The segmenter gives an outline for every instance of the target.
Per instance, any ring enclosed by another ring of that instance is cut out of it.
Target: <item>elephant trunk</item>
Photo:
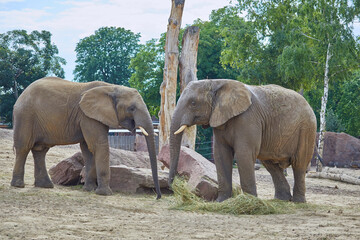
[[[175,112],[172,119],[170,130],[170,161],[169,180],[169,185],[170,187],[172,183],[176,174],[178,165],[179,157],[183,132],[176,134],[175,133],[180,127],[181,122],[180,121],[181,117],[175,110]]]
[[[140,126],[144,129],[142,130],[145,136],[146,141],[148,149],[151,167],[154,184],[157,195],[157,199],[161,199],[161,193],[158,178],[157,158],[156,155],[155,138],[154,131],[152,121],[149,114],[148,113],[144,115],[148,115],[146,117],[142,116],[138,118],[141,119],[137,121],[135,117],[135,122],[137,126]]]

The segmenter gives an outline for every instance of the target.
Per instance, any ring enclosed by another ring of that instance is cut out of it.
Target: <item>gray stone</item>
[[[78,152],[71,157],[66,159],[62,161],[56,165],[52,166],[49,170],[49,173],[53,183],[61,185],[76,185],[81,182],[80,181],[80,172],[81,172],[84,165],[84,161],[81,152]]]
[[[151,192],[154,188],[154,184],[151,169],[143,168],[138,168],[130,167],[123,165],[116,165],[110,167],[110,188],[114,191],[125,193],[138,193]],[[160,170],[158,172],[160,188],[168,188],[168,173]]]
[[[180,176],[186,176],[189,180],[188,184],[191,190],[201,197],[207,200],[211,201],[216,199],[218,194],[218,186],[217,175],[215,165],[206,159],[201,155],[193,150],[182,146],[180,152],[179,161],[178,165],[177,172]],[[159,154],[158,159],[160,161],[169,169],[170,160],[169,145],[165,145],[161,150]]]
[[[360,161],[360,140],[345,133],[325,132],[324,138],[323,161],[324,166],[335,167],[355,167],[356,163]],[[317,153],[317,150],[315,146],[314,156],[311,163],[314,167],[315,163],[315,157]]]

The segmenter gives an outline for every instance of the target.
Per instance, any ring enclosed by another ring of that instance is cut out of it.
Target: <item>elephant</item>
[[[30,84],[18,98],[13,108],[13,125],[15,160],[11,185],[15,187],[24,187],[24,169],[27,156],[31,149],[34,160],[34,167],[35,187],[50,188],[54,186],[47,173],[45,161],[45,156],[49,149],[54,146],[80,143],[81,152],[84,158],[86,175],[84,189],[100,195],[111,195],[112,191],[109,186],[110,177],[108,133],[109,129],[123,127],[134,133],[138,127],[146,137],[154,183],[158,200],[161,196],[158,178],[154,131],[152,121],[147,108],[141,96],[136,89],[97,81],[85,83],[77,83],[54,77],[45,77]]]
[[[218,180],[218,196],[216,200],[220,202],[230,198],[232,194],[232,163],[235,158],[240,176],[240,184],[243,192],[257,196],[254,165],[257,158],[259,159],[271,175],[275,190],[275,198],[283,200],[298,202],[306,202],[305,193],[305,175],[314,150],[315,139],[317,126],[316,118],[312,109],[305,99],[297,92],[275,85],[254,86],[245,84],[239,81],[226,79],[218,79],[210,80],[191,81],[184,90],[178,101],[173,114],[170,130],[170,158],[169,185],[171,185],[175,176],[179,159],[179,154],[183,131],[190,126],[195,125],[211,126],[213,130],[214,142],[214,158]],[[294,177],[293,197],[290,191],[290,187],[282,170],[292,165]]]

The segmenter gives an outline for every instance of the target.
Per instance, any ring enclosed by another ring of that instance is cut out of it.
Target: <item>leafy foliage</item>
[[[132,73],[131,69],[129,67],[131,58],[135,56],[139,48],[138,41],[139,43],[140,34],[135,34],[129,30],[125,30],[124,28],[108,27],[103,27],[94,32],[96,34],[84,38],[78,43],[75,50],[77,54],[76,66],[74,72],[76,81],[85,82],[98,80],[121,85],[129,86],[128,82]]]
[[[1,34],[0,35],[0,99],[1,119],[10,124],[12,120],[12,110],[16,100],[23,90],[34,81],[46,76],[53,75],[60,77],[64,77],[64,71],[62,67],[67,62],[62,58],[58,56],[58,48],[51,41],[51,33],[47,31],[34,31],[28,34],[25,30],[16,30]]]
[[[160,109],[160,97],[161,97],[159,92],[160,86],[163,80],[164,52],[163,44],[155,39],[152,39],[145,44],[140,47],[139,51],[135,57],[131,59],[130,66],[134,71],[129,81],[130,86],[137,89],[142,96],[152,116],[157,116]]]

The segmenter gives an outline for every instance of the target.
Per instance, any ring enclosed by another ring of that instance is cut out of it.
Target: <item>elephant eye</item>
[[[133,105],[129,107],[128,108],[128,112],[134,112],[136,109],[137,108]]]
[[[191,106],[196,106],[196,102],[194,101],[192,101],[191,104]]]

